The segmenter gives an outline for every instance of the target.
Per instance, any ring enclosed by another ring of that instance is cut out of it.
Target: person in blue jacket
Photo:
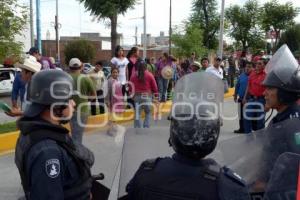
[[[11,96],[12,106],[14,107],[18,107],[18,99],[20,99],[21,107],[24,100],[25,88],[26,83],[22,80],[21,73],[22,72],[16,72],[15,77],[13,84],[13,86]]]
[[[239,129],[235,130],[234,129],[234,133],[244,133],[244,128],[243,123],[244,118],[243,117],[243,110],[244,112],[243,106],[244,108],[243,100],[246,90],[248,82],[248,78],[250,74],[253,69],[254,64],[251,62],[247,62],[243,73],[240,75],[238,79],[235,87],[234,100],[236,102],[239,104]]]

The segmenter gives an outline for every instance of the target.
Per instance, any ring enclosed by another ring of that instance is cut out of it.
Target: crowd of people
[[[216,56],[210,64],[208,57],[198,58],[193,51],[190,58],[178,59],[164,52],[160,58],[151,57],[144,60],[140,58],[138,48],[134,47],[125,55],[124,49],[120,46],[117,46],[114,52],[114,57],[110,60],[111,72],[110,78],[105,76],[103,70],[103,62],[97,61],[94,68],[85,75],[82,74],[83,69],[82,62],[78,59],[74,58],[70,60],[68,71],[71,75],[76,83],[74,88],[76,91],[78,86],[82,95],[75,97],[76,107],[81,107],[75,113],[71,127],[74,133],[78,133],[80,143],[84,129],[76,126],[77,114],[82,123],[85,124],[89,115],[102,114],[106,112],[114,113],[109,122],[111,129],[114,129],[114,122],[119,115],[127,108],[133,108],[135,111],[135,120],[134,127],[150,127],[151,111],[152,108],[157,109],[158,104],[166,101],[172,98],[173,89],[177,81],[185,75],[195,72],[206,72],[214,75],[223,80],[225,93],[229,87],[235,87],[234,100],[239,106],[239,128],[233,132],[238,133],[249,133],[264,128],[266,110],[264,92],[266,87],[262,84],[266,76],[264,69],[268,61],[263,51],[251,58],[247,57],[244,51],[238,61],[232,54],[225,59]],[[52,59],[44,56],[41,56],[37,48],[33,47],[27,53],[31,56],[27,61],[34,62],[33,59],[42,67],[21,65],[22,72],[17,74],[13,84],[12,99],[12,111],[7,115],[14,116],[21,116],[27,102],[26,97],[26,88],[30,80],[32,75],[40,70],[61,69],[54,65]],[[145,121],[141,126],[141,110],[145,111]],[[20,109],[17,102],[19,96],[20,100]]]
[[[15,161],[18,168],[25,193],[27,199],[92,199],[90,191],[92,182],[91,167],[95,161],[92,153],[82,145],[82,141],[85,125],[90,114],[96,115],[98,105],[100,114],[108,112],[112,113],[109,120],[109,134],[113,131],[116,119],[126,108],[133,108],[135,113],[134,128],[150,128],[151,108],[156,108],[160,103],[168,101],[168,95],[180,80],[193,81],[191,85],[183,84],[181,89],[188,88],[197,91],[199,87],[206,89],[205,85],[197,85],[199,78],[204,82],[209,82],[222,95],[227,89],[224,85],[235,86],[234,101],[239,102],[241,111],[240,126],[236,133],[248,133],[265,128],[265,114],[268,109],[276,109],[279,113],[272,119],[271,124],[277,123],[289,118],[300,118],[300,111],[298,103],[300,91],[300,74],[299,65],[293,62],[287,63],[292,67],[284,69],[281,64],[287,60],[294,60],[287,54],[283,53],[283,61],[279,59],[278,63],[273,63],[274,69],[267,74],[264,70],[268,60],[261,56],[255,56],[251,61],[242,59],[236,67],[233,60],[228,59],[228,70],[225,70],[225,61],[220,57],[215,57],[211,66],[208,58],[204,57],[198,62],[194,52],[191,57],[181,61],[164,52],[160,58],[140,59],[138,47],[133,47],[125,57],[123,47],[117,46],[115,50],[115,54],[111,61],[111,74],[108,78],[104,76],[102,62],[98,61],[93,69],[87,74],[82,74],[83,64],[78,58],[72,58],[68,64],[68,72],[56,69],[52,65],[51,60],[40,55],[36,48],[31,48],[25,61],[16,65],[22,70],[15,80],[12,98],[12,108],[7,114],[11,116],[21,116],[17,123],[21,133],[16,146]],[[168,199],[171,195],[185,199],[196,197],[200,199],[250,199],[246,183],[235,173],[227,167],[221,167],[213,160],[204,158],[215,149],[219,135],[222,122],[221,116],[210,116],[211,112],[205,112],[200,109],[191,113],[193,118],[181,121],[181,117],[187,114],[185,109],[174,109],[171,119],[169,143],[176,153],[171,157],[154,159],[143,163],[132,180],[127,186],[128,199]],[[187,99],[194,106],[203,99]],[[61,125],[70,122],[71,133]],[[174,183],[174,176],[180,184],[186,183],[184,188]],[[145,120],[141,123],[141,115],[142,109],[145,113]],[[197,116],[214,117],[208,119],[198,119]],[[16,102],[20,94],[21,106]],[[152,193],[153,189],[158,190],[157,194]],[[193,182],[189,182],[193,177],[197,177]],[[199,190],[199,185],[203,186],[203,190]]]
[[[216,57],[212,65],[209,64],[209,59],[205,57],[199,63],[194,52],[189,58],[179,60],[165,52],[160,58],[151,57],[153,58],[140,59],[138,47],[134,47],[125,55],[124,50],[121,46],[117,46],[114,52],[114,56],[110,62],[111,69],[110,76],[106,77],[103,71],[103,64],[100,60],[95,63],[95,67],[86,74],[83,70],[83,63],[77,58],[73,58],[69,61],[67,71],[73,78],[75,82],[74,86],[74,90],[79,90],[80,95],[74,97],[74,100],[77,105],[75,113],[71,122],[71,130],[79,137],[75,136],[80,143],[82,139],[83,129],[75,122],[78,118],[81,123],[85,124],[89,115],[102,114],[106,112],[114,113],[114,116],[118,116],[127,108],[135,108],[135,127],[150,127],[151,110],[153,106],[156,110],[159,103],[172,99],[172,91],[177,81],[185,75],[195,72],[206,71],[215,75],[224,80],[223,73],[222,58]],[[62,70],[54,64],[53,59],[41,55],[37,48],[33,47],[27,52],[28,56],[24,63],[16,66],[22,69],[22,73],[17,73],[13,84],[12,99],[12,111],[6,114],[12,116],[21,116],[26,107],[27,99],[27,88],[32,75],[39,71],[56,69]],[[140,124],[141,116],[141,109],[143,109],[146,117],[143,125]],[[109,123],[112,129],[116,117],[111,117]],[[156,102],[153,105],[152,101]]]

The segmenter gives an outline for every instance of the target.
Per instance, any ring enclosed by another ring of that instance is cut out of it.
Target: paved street
[[[1,111],[0,112],[0,124],[8,122],[14,121],[17,119],[14,117],[10,117],[6,115],[6,114]],[[3,102],[4,102],[11,106],[11,97],[9,96],[0,96],[0,101]]]
[[[125,126],[119,126],[118,131],[115,137],[109,136],[104,131],[91,133],[85,135],[83,143],[93,151],[95,155],[95,164],[92,170],[94,175],[101,172],[105,174],[105,179],[102,183],[111,189],[121,156],[121,151],[123,144],[123,136],[126,129],[132,131],[132,125],[127,125]],[[14,154],[9,154],[4,156],[0,157],[0,199],[13,200],[22,195],[22,190],[18,173],[14,163]],[[169,121],[164,118],[156,123],[152,122],[153,132],[159,132],[161,139],[159,143],[153,145],[153,141],[148,141],[141,145],[141,151],[144,150],[151,149],[151,151],[146,157],[171,155],[172,149],[167,150],[171,153],[166,152],[162,153],[168,146],[167,140],[168,138],[168,131]],[[224,124],[220,136],[220,141],[228,139],[237,136],[231,132],[237,128],[237,118],[230,120],[224,120]],[[226,99],[224,106],[224,116],[232,118],[237,115],[237,109],[232,99]],[[137,166],[129,170],[126,177],[121,177],[121,182],[126,182],[132,175],[143,158],[136,158],[134,154],[126,157],[126,163],[136,163]],[[135,138],[131,138],[126,143],[127,145],[136,141],[141,141],[141,138],[133,139]],[[117,183],[120,177],[116,175],[116,181],[113,188],[116,192],[118,185]],[[221,160],[217,151],[211,156]],[[159,148],[163,146],[163,150]]]

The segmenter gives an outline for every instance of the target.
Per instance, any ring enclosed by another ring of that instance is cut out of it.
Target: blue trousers
[[[148,95],[135,94],[134,98],[135,106],[135,115],[134,124],[134,128],[142,128],[141,123],[141,113],[142,109],[144,110],[145,114],[145,119],[143,124],[143,128],[148,128],[150,127],[151,111],[152,99],[150,94]]]
[[[159,101],[166,101],[167,99],[167,91],[169,80],[165,79],[162,77],[158,77],[158,81],[159,97]]]
[[[244,119],[244,132],[247,133],[251,133],[253,129],[253,131],[255,131],[261,129],[263,129],[265,126],[265,112],[264,110],[265,100],[264,98],[260,98],[254,99],[255,98],[250,98],[244,106],[244,110],[243,115]]]

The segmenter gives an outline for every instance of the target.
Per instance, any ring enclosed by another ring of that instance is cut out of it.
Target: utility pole
[[[135,46],[139,45],[138,44],[138,28],[136,25],[135,30]]]
[[[144,0],[144,34],[143,49],[143,58],[145,59],[147,55],[146,52],[147,41],[146,26],[146,0]]]
[[[42,54],[41,36],[41,23],[40,14],[41,16],[40,9],[40,0],[36,0],[36,20],[37,36],[37,48],[38,48],[40,53]]]
[[[170,7],[169,16],[170,14],[169,19],[169,55],[171,55],[171,42],[172,28],[172,0],[170,0]]]
[[[35,46],[34,35],[34,27],[33,22],[34,24],[33,20],[34,22],[33,15],[33,0],[30,0],[30,37],[31,47]]]
[[[219,54],[218,57],[219,55],[222,59],[223,55],[223,40],[224,24],[224,12],[225,0],[222,0],[221,10],[220,21],[220,30],[219,45]]]
[[[58,0],[56,0],[56,10],[55,23],[56,39],[56,56],[57,62],[61,63],[60,62],[60,53],[59,38],[59,27],[58,12]]]

